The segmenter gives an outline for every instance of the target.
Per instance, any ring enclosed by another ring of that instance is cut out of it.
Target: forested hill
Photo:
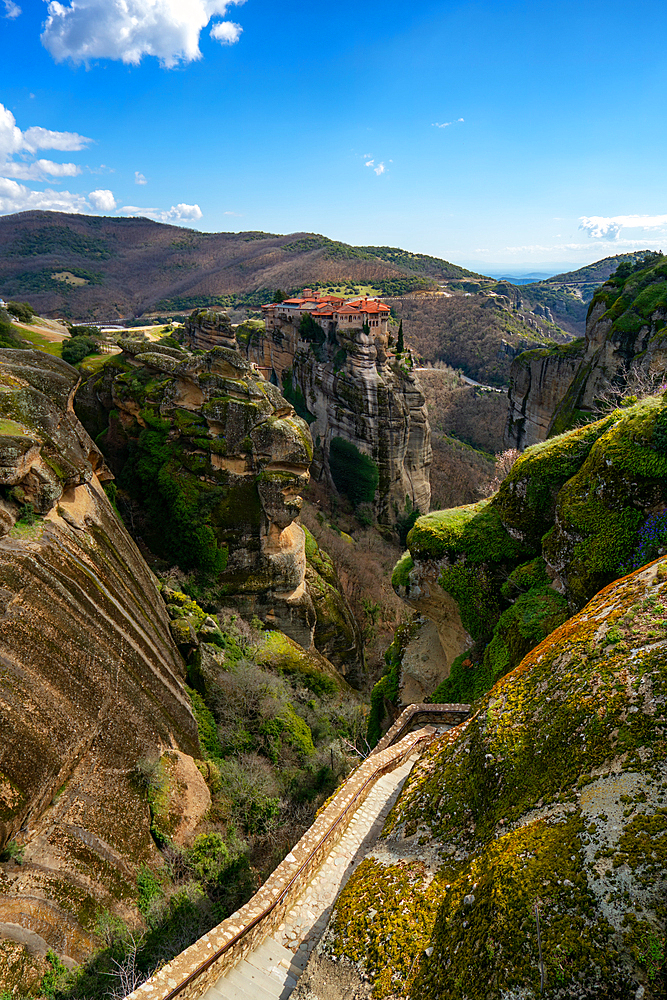
[[[156,311],[188,310],[203,305],[259,304],[271,300],[274,289],[295,290],[307,285],[357,294],[362,292],[397,295],[416,290],[437,290],[440,282],[482,277],[447,261],[390,247],[354,247],[317,234],[301,233],[281,235],[262,232],[205,233],[139,218],[109,218],[38,211],[0,217],[0,295],[6,299],[28,299],[42,315],[63,315],[70,318],[109,319]]]
[[[537,306],[549,310],[554,321],[565,330],[578,336],[583,336],[588,306],[597,288],[605,282],[621,263],[628,262],[635,264],[646,256],[650,251],[643,250],[635,252],[608,257],[573,271],[562,273],[541,281],[521,286],[521,296],[531,308]]]

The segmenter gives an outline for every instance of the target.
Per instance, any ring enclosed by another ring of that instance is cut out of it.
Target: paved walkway
[[[327,857],[301,895],[293,904],[272,937],[268,937],[250,956],[225,974],[203,996],[208,1000],[286,1000],[290,995],[328,921],[334,902],[342,888],[378,838],[387,816],[419,754],[415,753],[400,767],[378,779],[364,802],[355,814],[342,838]]]

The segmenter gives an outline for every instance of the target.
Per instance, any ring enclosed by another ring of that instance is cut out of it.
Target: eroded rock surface
[[[509,397],[510,409],[506,433],[507,447],[524,448],[571,427],[582,417],[589,417],[608,390],[623,390],[654,379],[656,389],[667,364],[667,337],[665,331],[667,316],[667,264],[663,261],[633,270],[631,265],[621,267],[596,293],[589,307],[585,338],[565,346],[529,351],[520,355],[511,365]]]
[[[323,949],[332,997],[340,966],[339,996],[354,995],[364,981],[377,999],[399,996],[423,1000],[493,1000],[540,995],[540,968],[534,906],[539,909],[546,998],[658,999],[664,996],[667,782],[665,739],[667,732],[667,560],[662,559],[610,585],[534,650],[479,703],[474,717],[434,742],[416,765],[384,829],[384,839],[355,872],[336,903]],[[313,981],[312,995],[320,996],[318,980]]]
[[[408,360],[395,357],[389,347],[387,334],[380,329],[343,328],[322,337],[322,343],[311,343],[300,338],[298,324],[285,321],[269,333],[256,330],[243,345],[248,357],[274,374],[302,415],[307,417],[316,447],[313,475],[323,475],[333,487],[329,459],[332,439],[339,438],[349,441],[378,466],[379,478],[374,504],[377,517],[385,523],[393,523],[399,510],[404,511],[407,497],[413,506],[426,514],[430,504],[429,470],[431,461],[430,431],[424,394]]]
[[[158,864],[147,799],[132,778],[136,761],[170,751],[185,760],[200,756],[196,727],[182,683],[184,664],[170,636],[168,620],[153,577],[102,489],[101,480],[111,478],[100,452],[74,415],[72,400],[79,376],[68,364],[40,352],[0,350],[0,452],[2,456],[0,538],[0,850],[9,844],[16,859],[0,864],[0,936],[10,943],[1,950],[5,982],[26,984],[31,964],[21,959],[22,947],[38,955],[50,947],[69,960],[82,961],[95,945],[95,919],[104,908],[136,925],[139,916],[135,908],[137,866]]]
[[[257,615],[269,628],[282,630],[307,649],[315,642],[355,684],[364,672],[363,645],[341,592],[334,594],[311,564],[307,574],[306,535],[297,520],[301,506],[300,491],[308,482],[313,443],[306,423],[297,416],[292,405],[238,352],[222,346],[200,354],[134,341],[122,341],[123,355],[110,361],[77,392],[77,411],[98,439],[121,485],[138,504],[138,530],[150,548],[173,564],[209,573],[212,597],[223,606],[234,606],[245,616]],[[337,635],[322,637],[327,627],[337,629]]]

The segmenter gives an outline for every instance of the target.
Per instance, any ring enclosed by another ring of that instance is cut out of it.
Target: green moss
[[[277,631],[269,631],[263,635],[261,644],[256,653],[256,660],[259,664],[272,667],[276,671],[289,677],[318,696],[334,696],[341,686],[337,677],[318,668],[318,664],[327,662],[319,660],[281,632]]]
[[[637,544],[638,531],[646,519],[641,507],[651,507],[662,500],[667,472],[667,456],[651,445],[656,421],[663,411],[662,397],[651,397],[613,414],[579,470],[561,489],[557,499],[555,528],[544,541],[544,557],[553,565],[565,565],[568,594],[577,607],[617,576],[628,562]]]
[[[529,448],[520,456],[503,482],[498,493],[492,502],[506,527],[520,532],[529,544],[537,547],[541,538],[553,521],[555,503],[559,492],[566,482],[580,470],[596,441],[601,438],[613,422],[612,418],[606,418],[595,423],[547,440]]]
[[[547,585],[548,581],[545,562],[540,556],[519,566],[508,576],[507,580],[501,587],[501,595],[507,599],[512,599],[523,593],[536,587]]]
[[[446,996],[456,1000],[485,1000],[511,994],[519,986],[537,994],[540,990],[540,967],[534,904],[540,899],[541,950],[549,989],[577,990],[583,977],[591,984],[614,983],[618,999],[634,997],[615,946],[612,928],[606,919],[596,911],[595,898],[586,883],[580,839],[583,827],[578,813],[558,822],[537,821],[498,838],[480,851],[446,887],[431,936],[432,955],[416,956],[420,968],[410,996],[430,1000]],[[610,997],[608,993],[600,991],[596,995]]]
[[[310,728],[306,722],[295,713],[292,707],[288,705],[279,716],[265,721],[260,726],[258,732],[265,739],[267,746],[267,755],[276,764],[280,757],[280,745],[284,742],[294,750],[302,762],[315,754],[315,749]]]
[[[383,732],[392,720],[398,700],[400,671],[403,656],[409,643],[422,623],[420,617],[416,616],[411,622],[398,627],[393,641],[385,653],[385,668],[381,677],[371,690],[371,705],[368,718],[367,737],[368,744],[372,748],[376,746]]]
[[[199,741],[206,760],[217,760],[223,758],[224,754],[220,742],[215,719],[201,694],[188,686],[187,690],[197,725]]]
[[[372,983],[372,997],[405,996],[414,982],[419,969],[418,958],[429,942],[443,888],[441,879],[429,880],[423,863],[415,861],[385,866],[372,857],[364,859],[342,891],[337,901],[332,921],[333,938],[326,951],[336,957],[343,956],[362,967]]]
[[[469,650],[455,658],[451,665],[448,677],[440,683],[434,692],[425,701],[435,704],[453,704],[457,703],[470,704],[489,689],[488,679],[485,673],[480,676],[471,658],[473,651]]]
[[[414,567],[414,563],[410,552],[408,549],[394,567],[391,579],[392,587],[396,588],[408,586],[410,573]]]
[[[579,776],[601,766],[613,756],[628,753],[625,767],[639,766],[638,749],[645,755],[659,751],[663,738],[644,711],[628,712],[627,683],[637,689],[643,676],[652,671],[654,698],[667,697],[667,676],[662,650],[654,650],[649,633],[656,606],[661,616],[667,612],[667,594],[664,581],[652,585],[651,594],[657,603],[629,611],[647,592],[641,570],[595,597],[583,611],[563,624],[522,660],[520,666],[499,681],[478,707],[479,711],[454,749],[447,742],[433,753],[432,766],[420,789],[421,798],[427,790],[431,806],[415,800],[401,808],[402,819],[420,819],[445,839],[460,837],[470,823],[478,838],[488,837],[501,818],[511,821],[526,813],[540,799],[547,802],[575,786]],[[620,630],[622,640],[600,657],[600,621]],[[446,813],[438,816],[437,804],[446,788],[448,804]],[[629,679],[619,686],[618,675],[625,670]]]
[[[512,539],[504,528],[499,512],[489,499],[473,504],[420,516],[408,535],[408,546],[413,559],[438,559],[444,557],[455,558],[463,554],[468,564],[479,564],[491,562],[512,562],[524,552],[521,544]]]

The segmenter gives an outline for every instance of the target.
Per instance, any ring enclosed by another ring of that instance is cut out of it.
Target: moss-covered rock
[[[471,639],[471,661],[476,673],[462,670],[460,659],[450,682],[437,692],[438,701],[455,692],[463,701],[480,695],[560,622],[567,609],[577,610],[605,585],[660,551],[658,515],[667,505],[667,454],[663,441],[663,426],[667,425],[667,398],[658,394],[617,410],[603,419],[532,446],[519,457],[493,498],[465,507],[430,514],[418,519],[408,536],[409,550],[393,571],[395,590],[417,609],[439,620],[431,595],[437,587],[455,601],[463,624]]]
[[[588,310],[585,340],[543,352],[528,352],[519,356],[512,365],[510,377],[510,412],[506,437],[508,447],[524,447],[571,428],[581,419],[590,419],[604,394],[610,390],[622,393],[625,387],[653,378],[658,382],[667,362],[667,263],[662,255],[648,254],[638,264],[624,263],[594,295]]]
[[[107,413],[107,431],[98,434],[98,442],[118,476],[118,485],[141,509],[141,537],[154,552],[170,563],[208,576],[210,599],[224,606],[234,602],[249,617],[254,613],[284,628],[307,647],[311,644],[315,613],[306,589],[304,535],[295,522],[302,504],[298,492],[307,482],[312,446],[309,430],[275,387],[261,378],[255,368],[232,348],[233,332],[229,326],[230,337],[219,339],[213,350],[197,354],[122,340],[121,364],[115,357],[87,380],[76,395],[82,417],[100,425],[99,409]],[[227,330],[222,313],[201,311],[194,319],[213,323]]]
[[[610,585],[527,655],[479,704],[474,717],[436,741],[418,762],[387,822],[377,857],[384,863],[393,858],[397,873],[370,860],[352,876],[334,909],[329,952],[355,961],[373,984],[376,998],[405,995],[421,1000],[449,996],[456,1000],[538,996],[540,989],[540,964],[535,911],[539,914],[546,997],[660,998],[664,996],[667,773],[667,560],[661,560]],[[408,921],[402,954],[395,955],[394,936]],[[416,859],[423,855],[429,871],[415,878]]]

